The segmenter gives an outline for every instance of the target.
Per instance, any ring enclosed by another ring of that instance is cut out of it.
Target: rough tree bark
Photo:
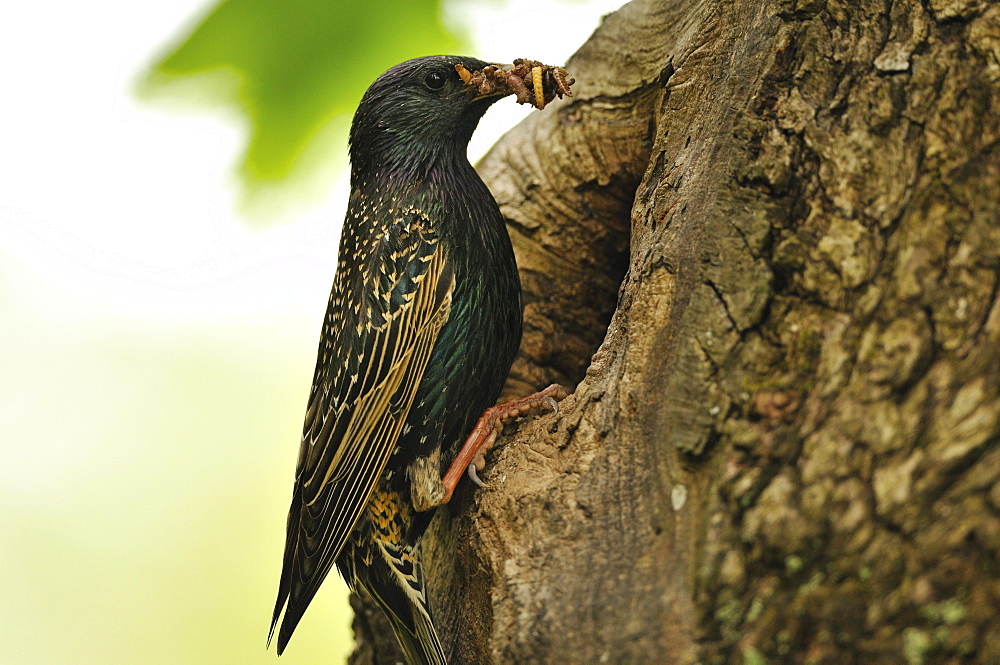
[[[464,489],[436,523],[429,555],[452,562],[431,589],[457,664],[546,663],[1000,663],[1000,256],[1000,6],[980,0],[731,0],[635,0],[607,20],[566,66],[578,80],[574,98],[532,117],[503,140],[480,167],[509,220],[527,296],[525,341],[508,388],[520,394],[558,379],[576,387],[559,412],[524,424],[491,455],[484,490]],[[397,659],[382,623],[359,602],[357,663],[393,663]]]

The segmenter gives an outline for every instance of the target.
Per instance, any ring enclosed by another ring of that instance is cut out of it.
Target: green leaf
[[[287,177],[317,132],[338,114],[351,114],[367,86],[384,70],[398,62],[417,56],[460,50],[460,42],[442,28],[438,0],[375,0],[367,2],[319,0],[222,0],[175,50],[156,65],[145,83],[155,88],[176,79],[200,73],[226,71],[236,74],[235,98],[251,121],[252,131],[243,164],[244,178],[250,181],[272,181]],[[234,94],[232,86],[218,86],[213,95],[224,100]]]

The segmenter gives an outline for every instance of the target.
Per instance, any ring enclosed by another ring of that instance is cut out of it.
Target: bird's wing
[[[454,282],[454,269],[432,225],[418,212],[410,211],[368,249],[354,255],[368,258],[367,266],[353,275],[357,281],[341,307],[337,301],[336,286],[327,323],[324,339],[336,339],[331,346],[323,345],[308,409],[296,475],[296,484],[288,520],[283,568],[271,629],[272,634],[282,607],[288,602],[279,637],[279,653],[343,547],[395,447],[442,326],[449,316]],[[357,318],[334,311],[356,306]],[[324,377],[320,363],[337,368]]]

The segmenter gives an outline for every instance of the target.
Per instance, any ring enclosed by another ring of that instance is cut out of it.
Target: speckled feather
[[[486,64],[470,58],[440,56],[409,61],[387,71],[370,87],[357,111],[351,133],[352,191],[341,243],[338,269],[330,296],[305,423],[287,529],[284,561],[271,632],[285,609],[277,640],[280,654],[316,591],[335,562],[350,585],[365,587],[385,610],[411,664],[448,662],[433,626],[421,569],[419,539],[433,511],[424,512],[440,495],[440,474],[482,411],[496,401],[518,345],[521,327],[520,285],[509,238],[495,201],[468,162],[464,151],[481,115],[497,97],[475,99],[453,68],[459,62],[473,70]],[[429,74],[446,77],[440,90],[428,87]]]

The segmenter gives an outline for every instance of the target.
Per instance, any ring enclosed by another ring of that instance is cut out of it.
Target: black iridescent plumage
[[[496,401],[519,343],[521,331],[520,285],[511,244],[496,202],[469,163],[465,149],[482,115],[498,95],[482,96],[461,81],[454,65],[478,69],[488,64],[469,58],[438,56],[407,61],[385,72],[367,91],[356,113],[351,132],[352,191],[340,247],[339,263],[323,328],[298,462],[279,591],[271,631],[285,609],[277,640],[279,654],[334,562],[350,585],[365,587],[386,611],[410,663],[442,665],[447,662],[430,617],[420,568],[419,539],[442,495],[441,474],[480,414]]]

